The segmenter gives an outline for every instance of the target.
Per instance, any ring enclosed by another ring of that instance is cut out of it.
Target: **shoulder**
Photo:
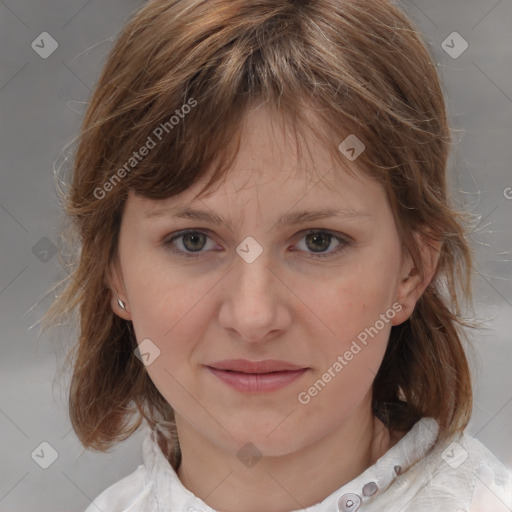
[[[101,510],[105,512],[129,512],[138,510],[142,510],[140,505],[149,506],[148,500],[150,497],[148,493],[149,489],[145,486],[146,478],[146,471],[144,465],[139,465],[135,471],[123,478],[106,489],[96,498],[91,503],[84,512],[97,512]],[[152,511],[148,507],[143,510]]]
[[[477,439],[471,436],[467,431],[459,435],[439,440],[429,457],[430,462],[428,465],[431,472],[432,482],[441,495],[456,497],[457,505],[463,506],[462,510],[469,512],[510,512],[512,508],[512,468],[506,467],[504,463]]]
[[[375,511],[390,510],[391,505],[399,503],[403,512],[429,512],[434,510],[456,512],[512,512],[512,470],[477,439],[470,434],[467,429],[461,433],[450,435],[439,433],[439,426],[433,418],[423,418],[392,450],[393,464],[402,461],[411,461],[390,486],[387,497],[370,509]]]
[[[156,512],[160,510],[159,503],[166,504],[171,503],[170,483],[177,478],[174,471],[162,452],[155,437],[153,429],[145,425],[143,430],[142,445],[142,454],[143,462],[132,472],[106,489],[91,502],[85,512],[141,512]]]
[[[470,512],[509,512],[512,508],[512,468],[507,466],[493,453],[477,439],[465,432],[459,440],[447,447],[447,456],[452,455],[452,450],[460,452],[459,459],[468,458],[472,472],[469,482],[472,492]]]

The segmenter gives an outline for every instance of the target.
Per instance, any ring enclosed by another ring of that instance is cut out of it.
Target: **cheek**
[[[197,340],[200,340],[211,316],[206,310],[208,306],[208,291],[215,285],[215,280],[188,276],[182,268],[154,263],[144,268],[133,269],[134,271],[129,290],[133,326],[138,341],[149,338],[158,346],[168,367],[179,367],[180,362],[189,357]]]
[[[143,272],[139,272],[136,278],[131,281],[132,311],[132,321],[136,337],[139,343],[148,338],[158,347],[159,354],[146,369],[151,379],[160,392],[172,406],[178,409],[185,408],[190,399],[189,390],[193,389],[191,383],[190,362],[193,358],[197,340],[201,340],[209,319],[208,314],[205,310],[208,304],[207,292],[213,285],[199,279],[188,279],[183,272],[169,267],[165,269],[156,265]]]
[[[312,308],[330,330],[332,335],[345,340],[356,337],[364,328],[371,326],[392,306],[394,278],[396,271],[394,262],[367,258],[366,262],[362,257],[355,265],[331,278],[330,283],[325,282],[323,287],[316,288],[309,293]]]
[[[323,389],[323,384],[328,389],[322,391],[323,397],[317,401],[315,407],[328,407],[330,399],[348,405],[359,401],[369,389],[379,369],[387,347],[389,336],[396,311],[392,308],[393,294],[393,280],[395,276],[396,266],[392,259],[370,258],[361,258],[345,272],[340,272],[328,283],[311,291],[308,304],[322,323],[315,319],[315,323],[321,326],[321,331],[316,332],[312,329],[307,336],[317,341],[318,352],[322,352],[322,362],[311,380],[311,384],[318,382],[316,388]],[[305,312],[311,319],[311,313]]]

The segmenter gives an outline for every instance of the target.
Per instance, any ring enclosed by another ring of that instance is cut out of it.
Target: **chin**
[[[258,427],[253,419],[238,424],[238,428],[227,428],[233,437],[228,437],[227,440],[230,449],[241,455],[252,450],[258,455],[269,456],[283,456],[295,452],[309,444],[304,432],[303,428],[286,426],[282,418],[280,418],[281,425],[275,421],[270,428],[267,422]]]

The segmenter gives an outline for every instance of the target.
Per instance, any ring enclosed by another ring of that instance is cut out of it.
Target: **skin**
[[[139,343],[149,337],[161,353],[146,369],[158,389],[174,409],[182,453],[178,476],[187,488],[215,510],[234,512],[284,512],[314,505],[365,470],[399,440],[371,412],[371,386],[383,358],[392,326],[405,322],[433,275],[440,253],[421,243],[427,272],[422,282],[409,259],[401,259],[401,244],[386,194],[379,184],[362,175],[356,180],[337,166],[334,170],[328,152],[318,144],[311,146],[306,168],[319,171],[314,182],[295,170],[301,164],[283,132],[269,129],[270,113],[262,107],[250,113],[239,154],[230,171],[229,178],[206,197],[197,199],[198,186],[166,200],[149,200],[130,193],[125,205],[119,239],[119,265],[111,267],[112,305],[117,315],[132,322]],[[201,365],[232,358],[284,360],[310,369],[303,376],[278,391],[250,395],[228,387]],[[359,333],[376,322],[396,302],[403,307],[333,379],[307,405],[298,402],[298,394],[308,390],[351,345]],[[272,229],[282,215],[300,209],[331,208],[368,209],[370,217],[334,217]],[[187,204],[219,214],[233,226],[163,216],[144,218],[159,207]],[[200,256],[189,258],[172,253],[163,241],[173,233],[186,229],[202,230],[208,237],[174,240],[174,248],[187,252],[199,251]],[[249,264],[234,250],[249,235],[263,248],[263,253]],[[340,244],[335,237],[308,241],[308,229],[324,229],[351,241],[340,254],[333,253]],[[244,466],[236,453],[250,441],[263,455],[253,467]],[[126,303],[126,311],[118,307],[116,294]],[[325,258],[314,258],[317,253],[332,254]]]

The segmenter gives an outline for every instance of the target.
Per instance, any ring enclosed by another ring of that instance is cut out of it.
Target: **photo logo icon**
[[[32,459],[43,469],[46,469],[52,465],[56,461],[58,457],[58,453],[48,442],[44,441],[35,448],[31,454]]]
[[[261,458],[262,454],[258,448],[252,443],[248,441],[237,453],[237,457],[246,467],[250,468],[254,466]]]
[[[41,58],[46,59],[58,48],[58,44],[56,40],[47,32],[42,32],[32,41],[31,46],[32,48]]]
[[[144,339],[134,351],[134,355],[146,366],[151,365],[160,355],[160,350],[157,345],[153,343],[150,339]]]
[[[443,460],[453,469],[458,469],[465,461],[468,457],[468,453],[461,445],[456,442],[453,442],[443,451],[442,456]]]
[[[56,254],[57,248],[50,239],[46,237],[42,237],[32,248],[32,252],[41,262],[46,263]]]
[[[263,249],[259,243],[252,237],[248,235],[239,245],[236,249],[236,251],[247,263],[251,263],[255,261],[262,253]]]
[[[351,134],[339,144],[338,148],[349,161],[355,161],[364,151],[366,147],[364,143],[355,135]]]
[[[448,55],[454,59],[458,58],[468,49],[469,45],[467,41],[457,32],[452,32],[441,44],[442,48]]]

